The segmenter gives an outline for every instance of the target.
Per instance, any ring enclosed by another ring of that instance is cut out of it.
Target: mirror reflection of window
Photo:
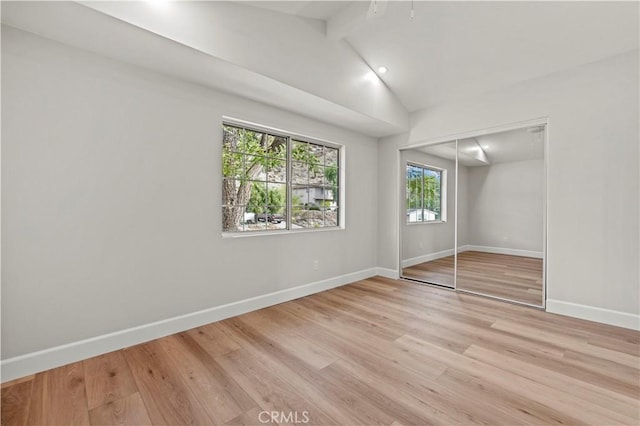
[[[447,171],[430,166],[407,163],[406,170],[407,223],[412,223],[446,221],[443,213],[447,210],[442,208],[441,201],[447,197],[445,195],[446,189],[443,185]]]

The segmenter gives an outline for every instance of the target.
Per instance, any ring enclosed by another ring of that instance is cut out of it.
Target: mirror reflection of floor
[[[403,277],[445,286],[453,288],[454,284],[454,256],[448,256],[431,261],[418,264],[409,267],[403,268],[402,273]]]
[[[478,293],[534,305],[542,305],[542,294],[543,264],[542,259],[536,258],[472,251],[466,251],[458,254],[457,288]],[[453,286],[453,255],[429,262],[422,263],[403,269],[403,276],[437,284]]]

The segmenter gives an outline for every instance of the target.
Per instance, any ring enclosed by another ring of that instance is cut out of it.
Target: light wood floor
[[[574,319],[467,294],[377,277],[244,315],[42,373],[2,386],[2,425],[135,424],[260,424],[260,411],[276,411],[302,422],[308,416],[311,424],[382,424],[386,425],[465,424],[587,424],[602,425],[639,424],[639,332]]]
[[[495,296],[515,301],[541,306],[543,289],[543,264],[542,259],[528,257],[507,255],[473,251],[466,251],[458,254],[457,288],[486,295]],[[454,256],[450,256],[432,261],[419,264],[403,269],[403,276],[428,282],[453,287]]]

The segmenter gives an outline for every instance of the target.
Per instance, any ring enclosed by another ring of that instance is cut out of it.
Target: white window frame
[[[408,197],[408,187],[407,173],[406,171],[408,167],[416,167],[422,169],[423,178],[421,182],[424,182],[424,174],[425,170],[431,170],[429,171],[439,172],[441,176],[440,181],[440,219],[434,220],[424,220],[424,214],[421,221],[410,221],[408,217],[406,217],[406,224],[409,225],[419,225],[428,224],[447,223],[447,187],[448,189],[447,176],[448,172],[447,169],[415,162],[413,161],[406,161],[404,175],[405,206],[404,210],[406,215],[406,200]],[[425,198],[423,189],[421,200],[421,209],[424,213]]]
[[[223,135],[225,125],[243,129],[287,138],[287,172],[286,185],[287,191],[286,214],[286,229],[281,229],[246,231],[226,231],[222,229],[222,238],[238,238],[269,235],[304,233],[308,232],[327,232],[346,229],[345,200],[345,146],[334,142],[289,131],[224,116],[221,125],[221,135]],[[292,192],[293,187],[292,180],[292,149],[293,141],[305,142],[330,147],[338,150],[337,166],[338,170],[338,203],[338,207],[337,226],[326,226],[315,228],[292,228],[293,201]],[[221,165],[224,145],[220,142],[220,163]],[[220,176],[223,181],[225,177],[221,169]],[[222,225],[222,216],[219,223]]]

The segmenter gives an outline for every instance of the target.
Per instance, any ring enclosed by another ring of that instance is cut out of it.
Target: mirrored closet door
[[[449,142],[403,150],[400,157],[404,175],[401,192],[402,214],[400,228],[401,276],[406,279],[453,288],[457,290],[544,308],[545,186],[545,124],[537,124],[493,133],[483,133]]]
[[[455,227],[456,153],[456,141],[401,151],[401,160],[404,173],[404,182],[401,193],[402,211],[405,215],[401,220],[400,232],[402,251],[401,261],[402,277],[432,284],[453,288],[455,284]]]

